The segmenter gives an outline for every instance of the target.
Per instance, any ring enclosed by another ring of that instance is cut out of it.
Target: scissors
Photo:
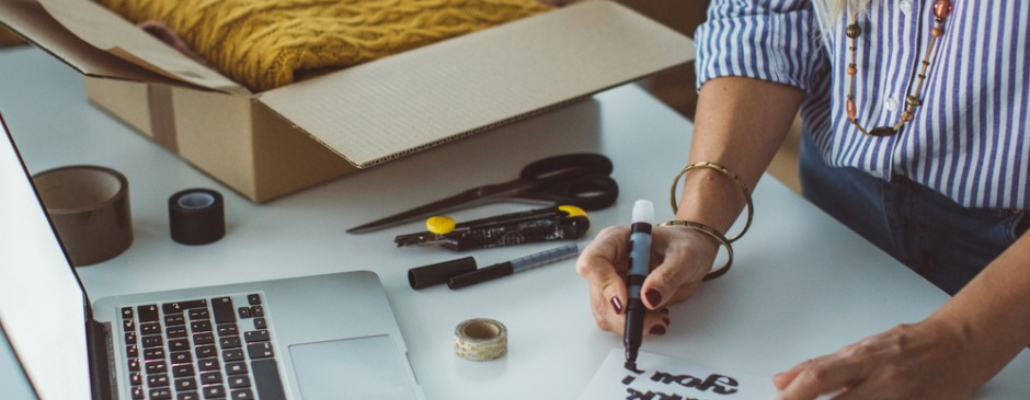
[[[457,209],[501,201],[519,200],[523,202],[573,205],[588,211],[602,209],[614,203],[618,195],[618,187],[615,181],[610,177],[613,167],[610,159],[602,155],[593,153],[577,153],[550,157],[532,162],[522,169],[519,178],[506,182],[476,187],[446,198],[365,224],[348,230],[347,233],[364,233],[392,226]]]

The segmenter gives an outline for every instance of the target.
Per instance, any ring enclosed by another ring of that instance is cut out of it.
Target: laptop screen
[[[11,136],[0,116],[0,324],[40,399],[89,399],[91,395],[86,329],[85,298],[82,288],[70,264],[44,211]]]

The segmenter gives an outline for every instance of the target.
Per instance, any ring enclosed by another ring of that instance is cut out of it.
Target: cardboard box
[[[91,0],[0,0],[0,21],[86,75],[86,90],[90,100],[152,140],[254,201],[261,202],[501,125],[688,62],[693,56],[693,43],[687,38],[620,5],[604,0],[586,1],[265,92],[254,94],[210,69],[182,55]]]

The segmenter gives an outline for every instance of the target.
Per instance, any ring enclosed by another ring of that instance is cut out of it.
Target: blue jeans
[[[940,194],[901,176],[892,176],[889,182],[872,176],[858,169],[829,167],[824,161],[810,134],[804,133],[800,159],[802,190],[806,198],[952,296],[1012,244],[1030,225],[1030,218],[1026,210],[1003,210],[966,208]]]

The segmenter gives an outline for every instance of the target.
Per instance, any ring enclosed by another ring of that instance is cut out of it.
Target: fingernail
[[[613,309],[616,313],[617,314],[621,314],[622,312],[623,307],[621,301],[618,296],[613,296],[610,300],[610,304],[612,305]]]
[[[663,314],[668,314],[670,313],[670,309],[667,307],[660,309],[659,312]]]
[[[665,326],[669,326],[671,321],[670,320],[669,318],[664,318],[662,319],[665,324]]]
[[[652,327],[650,331],[651,336],[652,335],[663,335],[667,332],[665,327],[660,325],[655,325],[657,326]]]
[[[645,294],[649,304],[655,306],[661,303],[662,297],[661,293],[654,289],[649,289]]]

